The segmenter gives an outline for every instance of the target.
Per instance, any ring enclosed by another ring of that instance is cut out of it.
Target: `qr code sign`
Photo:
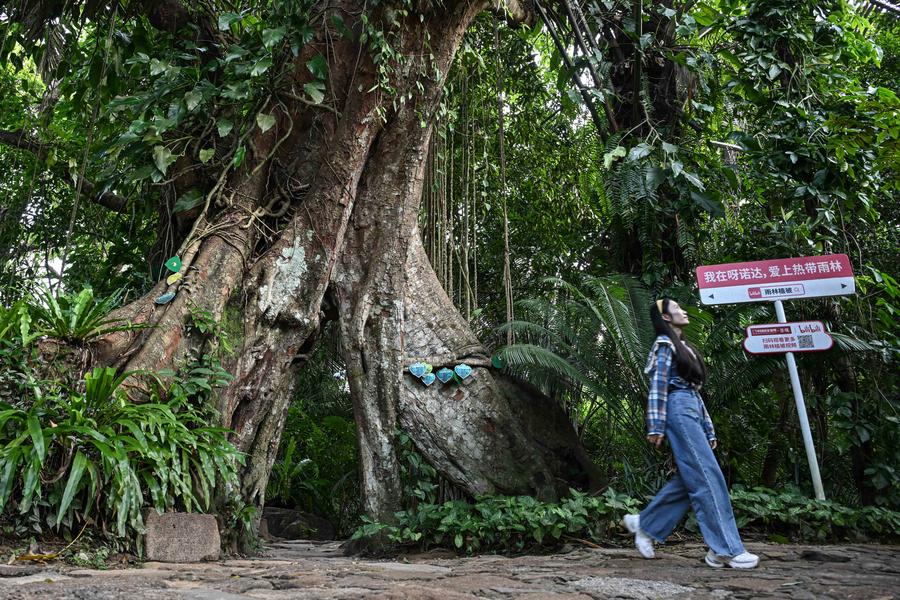
[[[814,347],[813,339],[813,335],[798,335],[797,337],[799,349],[808,349]]]

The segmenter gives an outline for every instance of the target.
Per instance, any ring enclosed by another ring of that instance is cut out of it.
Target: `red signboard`
[[[702,304],[716,304],[767,301],[840,295],[849,295],[855,293],[855,283],[849,258],[843,254],[815,257],[801,257],[738,263],[734,263],[697,267],[696,274]]]

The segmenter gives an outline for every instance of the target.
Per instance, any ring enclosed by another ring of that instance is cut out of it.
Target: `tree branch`
[[[15,148],[31,152],[40,162],[46,158],[47,148],[21,131],[0,131],[0,143]],[[86,179],[82,181],[81,188],[85,195],[94,203],[118,213],[125,213],[127,206],[127,199],[114,193],[106,191],[97,193],[97,187]],[[75,185],[77,181],[73,181],[63,169],[57,168],[52,172],[71,185]]]

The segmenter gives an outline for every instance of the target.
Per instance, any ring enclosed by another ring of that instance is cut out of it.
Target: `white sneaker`
[[[646,559],[653,559],[655,555],[653,544],[653,540],[644,532],[640,528],[639,519],[639,515],[635,514],[629,514],[624,517],[623,523],[628,531],[635,534],[635,546],[642,557]]]
[[[717,555],[710,549],[705,556],[705,561],[710,567],[717,568],[722,568],[726,566],[738,569],[751,569],[756,567],[759,562],[759,557],[746,551],[733,557],[725,557]]]

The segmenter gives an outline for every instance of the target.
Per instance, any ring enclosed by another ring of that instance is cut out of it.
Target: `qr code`
[[[797,335],[798,343],[798,347],[801,349],[810,348],[814,347],[813,339],[813,335]]]

